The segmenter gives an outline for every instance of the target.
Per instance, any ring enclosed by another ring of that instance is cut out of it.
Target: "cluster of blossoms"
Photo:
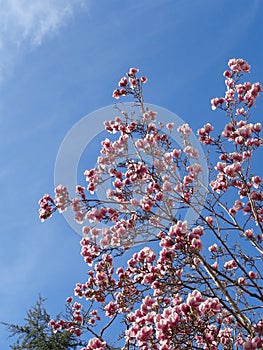
[[[111,135],[101,143],[101,150],[95,168],[84,171],[88,187],[76,186],[77,197],[70,199],[66,188],[60,184],[55,190],[55,198],[45,195],[40,201],[40,219],[45,220],[56,210],[62,212],[70,206],[78,223],[84,223],[81,254],[89,268],[87,281],[75,284],[74,295],[88,304],[88,311],[84,313],[84,307],[70,298],[66,301],[72,305],[72,319],[68,321],[49,322],[54,331],[67,330],[79,336],[85,331],[93,335],[83,350],[101,350],[112,349],[104,333],[114,324],[124,324],[122,350],[217,349],[260,349],[263,345],[263,319],[259,312],[263,299],[262,285],[263,223],[263,179],[251,170],[253,153],[262,146],[261,123],[250,123],[250,110],[262,90],[259,83],[241,83],[241,76],[250,71],[250,66],[243,59],[232,59],[225,74],[227,90],[224,98],[212,99],[212,109],[222,108],[230,119],[219,136],[213,136],[214,128],[209,122],[197,131],[200,142],[220,156],[211,168],[209,186],[203,180],[203,171],[198,150],[191,144],[191,127],[186,123],[174,130],[174,123],[158,124],[158,114],[144,106],[141,85],[147,81],[146,77],[137,78],[138,68],[133,68],[119,81],[119,88],[114,91],[113,97],[117,99],[125,95],[132,95],[140,107],[139,115],[120,110],[121,116],[105,122],[105,130]],[[135,243],[140,243],[151,240],[154,246],[144,248],[137,252],[128,260],[127,265],[116,268],[117,261]],[[188,208],[199,215],[193,224],[181,219]],[[173,132],[177,132],[182,141],[180,148],[174,144],[169,136]],[[93,196],[100,187],[106,194],[105,200],[98,200]]]
[[[49,323],[54,333],[55,333],[59,330],[64,330],[68,331],[72,334],[77,335],[75,336],[80,337],[82,333],[80,326],[81,325],[83,321],[83,317],[81,315],[81,311],[82,305],[79,303],[75,302],[73,306],[72,307],[73,312],[72,313],[72,321],[68,322],[67,322],[63,320],[59,320],[57,323],[56,321],[52,319]],[[72,298],[68,298],[67,301],[70,303],[72,300]]]
[[[149,296],[145,297],[142,301],[141,307],[134,312],[130,313],[127,318],[131,323],[131,327],[126,332],[126,338],[129,343],[134,344],[139,348],[145,349],[166,350],[174,348],[183,348],[185,345],[190,344],[188,338],[189,334],[193,333],[193,329],[200,330],[200,334],[205,333],[202,335],[197,335],[196,342],[199,345],[205,345],[203,348],[217,349],[217,346],[225,330],[219,333],[215,331],[211,332],[211,327],[207,327],[204,320],[208,317],[212,319],[216,316],[221,313],[221,304],[217,298],[203,298],[199,291],[195,290],[187,295],[186,302],[183,302],[181,297],[177,294],[174,297],[160,300],[158,297],[152,298]],[[229,341],[224,341],[225,344]]]
[[[261,85],[258,82],[253,84],[249,82],[245,82],[244,84],[237,84],[242,74],[250,72],[250,67],[247,62],[242,59],[231,59],[228,63],[230,70],[225,70],[224,75],[226,78],[225,83],[227,87],[227,90],[224,97],[219,98],[215,98],[211,100],[212,108],[214,110],[219,107],[223,107],[224,103],[226,105],[225,110],[235,109],[238,115],[247,115],[247,108],[250,108],[254,105],[255,101],[262,89]],[[243,107],[238,108],[241,102],[243,103]],[[235,96],[237,93],[237,99]]]
[[[221,146],[218,148],[220,155],[220,160],[215,167],[217,171],[216,177],[210,184],[213,191],[219,194],[228,190],[233,189],[237,190],[239,198],[230,210],[230,214],[234,215],[241,210],[245,214],[249,214],[255,220],[256,224],[263,221],[262,199],[263,199],[262,185],[262,180],[259,175],[247,176],[243,174],[248,174],[251,164],[254,151],[263,144],[260,134],[262,128],[261,123],[253,123],[249,122],[249,116],[250,110],[262,90],[261,84],[247,82],[240,84],[239,82],[242,75],[250,71],[250,66],[243,59],[231,59],[228,64],[230,69],[224,72],[227,89],[225,98],[216,98],[212,100],[212,109],[219,107],[225,110],[230,118],[230,122],[226,124],[223,131],[218,139],[213,138],[211,134],[213,127],[209,124],[198,130],[199,140],[205,145]],[[232,151],[230,151],[230,143],[234,146]],[[224,141],[228,140],[228,145]],[[247,201],[243,202],[244,198]],[[260,235],[259,239],[262,239]]]
[[[203,248],[201,240],[201,236],[205,235],[204,234],[204,230],[202,226],[198,226],[189,231],[187,225],[186,221],[183,222],[179,220],[176,224],[171,226],[167,235],[162,231],[158,236],[161,240],[160,245],[172,251],[178,250],[182,252],[190,250],[202,250]]]
[[[115,99],[119,99],[122,95],[123,96],[130,94],[134,95],[135,98],[142,96],[141,90],[142,86],[142,84],[146,83],[148,79],[144,76],[143,76],[139,78],[135,75],[139,72],[139,68],[130,68],[129,72],[125,76],[120,79],[119,84],[119,88],[114,90],[113,95],[112,95]]]
[[[59,212],[61,213],[65,211],[66,210],[69,199],[69,194],[66,187],[61,185],[60,185],[55,188],[55,199],[56,207],[57,207]]]
[[[39,200],[39,217],[42,222],[46,220],[48,218],[52,216],[52,214],[57,208],[53,200],[50,195],[46,194]]]

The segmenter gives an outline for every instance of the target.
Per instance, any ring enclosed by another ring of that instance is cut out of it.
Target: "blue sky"
[[[66,134],[82,117],[114,102],[111,95],[119,79],[132,66],[138,67],[150,80],[145,87],[145,100],[171,110],[195,128],[202,126],[206,122],[222,125],[224,116],[211,111],[210,99],[224,93],[224,80],[222,74],[230,57],[242,57],[252,65],[251,81],[262,81],[263,46],[262,42],[263,24],[263,4],[261,0],[240,0],[236,1],[220,0],[147,0],[141,1],[95,0],[0,0],[0,151],[2,165],[0,171],[1,194],[0,213],[1,222],[0,235],[0,321],[20,323],[27,309],[36,301],[39,293],[48,299],[46,305],[49,311],[54,314],[62,310],[66,296],[71,295],[76,281],[84,281],[86,268],[80,255],[79,237],[67,224],[62,216],[57,215],[43,224],[38,219],[38,200],[45,193],[53,193],[54,167],[57,153],[61,143]],[[10,343],[4,330],[0,327],[0,349],[7,348]],[[255,112],[258,121],[262,120],[262,102]],[[90,128],[94,127],[96,120],[90,120]]]

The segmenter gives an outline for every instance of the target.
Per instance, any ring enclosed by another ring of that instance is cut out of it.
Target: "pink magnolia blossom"
[[[87,346],[81,349],[84,350],[105,350],[106,342],[103,342],[97,338],[94,338],[90,339]]]
[[[236,269],[237,268],[237,264],[235,260],[229,260],[231,261],[227,261],[224,265],[224,267],[228,270]]]
[[[250,67],[248,63],[245,60],[241,59],[236,59],[234,58],[229,60],[228,65],[232,72],[240,72],[249,73],[250,71]]]
[[[171,132],[173,130],[174,124],[175,123],[167,123],[166,125],[167,129]]]
[[[186,123],[182,125],[177,128],[177,131],[183,135],[186,136],[188,136],[191,132],[192,131],[191,128],[190,128],[188,123]]]

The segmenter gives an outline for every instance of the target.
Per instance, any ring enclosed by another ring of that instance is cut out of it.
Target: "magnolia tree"
[[[226,124],[222,130],[215,131],[210,122],[197,130],[197,134],[207,153],[209,176],[206,180],[200,154],[191,141],[191,129],[187,123],[174,130],[173,120],[165,126],[159,121],[155,111],[148,109],[143,100],[142,88],[147,78],[138,76],[139,69],[133,68],[119,81],[119,87],[112,94],[117,99],[130,94],[135,98],[134,111],[124,111],[119,106],[118,115],[114,120],[105,121],[105,130],[115,136],[104,139],[96,167],[85,171],[88,188],[76,186],[76,197],[71,199],[65,186],[60,185],[55,188],[55,198],[45,195],[40,201],[40,217],[43,222],[57,210],[61,213],[70,207],[75,213],[75,220],[83,226],[83,237],[81,241],[81,253],[88,268],[88,279],[77,284],[74,290],[75,298],[82,298],[82,303],[70,297],[66,300],[73,318],[69,320],[51,321],[50,325],[54,332],[66,330],[80,337],[89,333],[84,350],[120,348],[124,350],[214,349],[263,349],[263,320],[262,316],[263,284],[262,254],[263,250],[263,180],[253,169],[254,154],[262,144],[260,123],[252,121],[251,113],[257,98],[262,89],[259,83],[242,82],[244,75],[250,71],[250,66],[242,59],[231,59],[228,63],[229,69],[224,72],[226,88],[225,96],[211,100],[213,110],[219,109],[226,117]],[[172,132],[177,132],[181,139],[180,148],[171,136]],[[107,195],[100,200],[96,194],[100,188]],[[191,210],[190,220],[184,220],[185,213]],[[129,260],[125,262],[124,257],[129,254]]]

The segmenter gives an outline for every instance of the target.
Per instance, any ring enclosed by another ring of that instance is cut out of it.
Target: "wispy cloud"
[[[67,24],[72,17],[77,7],[86,6],[88,0],[4,0],[0,0],[0,80],[2,80],[5,72],[9,67],[10,61],[12,62],[22,46],[38,47],[46,38],[49,38],[57,34],[60,29]]]

